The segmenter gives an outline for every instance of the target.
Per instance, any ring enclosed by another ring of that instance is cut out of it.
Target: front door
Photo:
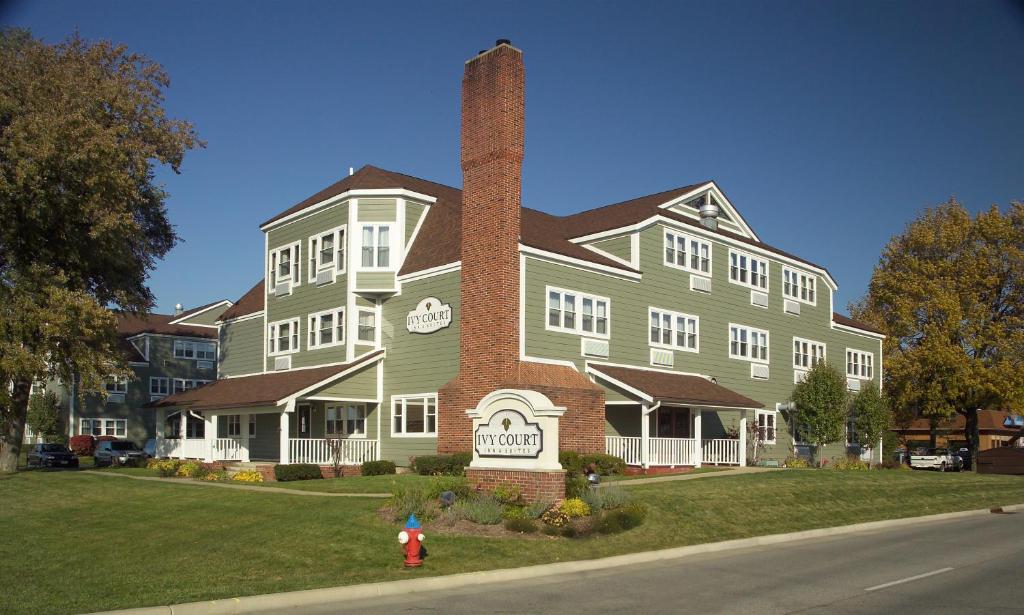
[[[670,408],[662,407],[657,410],[658,415],[657,422],[657,437],[662,438],[689,438],[691,431],[690,427],[691,419],[690,408]]]
[[[297,438],[310,438],[311,434],[311,406],[307,404],[305,405],[299,405],[297,408],[298,433]]]

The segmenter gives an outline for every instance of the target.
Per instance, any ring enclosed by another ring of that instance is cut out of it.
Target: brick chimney
[[[492,49],[482,51],[465,63],[462,91],[461,165],[462,169],[460,359],[460,374],[438,391],[438,452],[458,452],[472,450],[471,420],[465,413],[487,394],[502,387],[541,391],[557,404],[568,408],[560,430],[560,447],[586,452],[604,450],[604,392],[573,368],[520,361],[520,242],[522,163],[524,153],[525,75],[522,51],[501,38]]]

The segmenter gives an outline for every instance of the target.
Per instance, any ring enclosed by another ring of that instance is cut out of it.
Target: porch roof
[[[599,378],[650,401],[722,408],[750,409],[763,408],[763,404],[740,394],[701,376],[597,364],[589,364],[587,370]]]
[[[193,389],[174,394],[146,404],[150,408],[184,407],[192,410],[232,408],[255,406],[277,405],[308,389],[317,389],[384,358],[384,350],[377,350],[348,363],[321,367],[298,369],[221,379]]]

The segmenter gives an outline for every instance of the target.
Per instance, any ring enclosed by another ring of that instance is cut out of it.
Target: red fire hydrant
[[[407,567],[419,567],[423,563],[420,555],[424,538],[419,521],[414,514],[411,514],[404,529],[399,533],[398,538],[400,544],[404,545],[405,551],[405,558],[404,565]]]

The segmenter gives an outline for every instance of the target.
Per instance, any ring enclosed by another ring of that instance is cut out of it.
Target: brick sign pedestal
[[[519,486],[524,499],[529,502],[563,500],[565,493],[565,473],[558,461],[559,419],[565,412],[565,408],[554,406],[544,394],[529,390],[503,389],[486,395],[475,408],[466,412],[472,420],[474,445],[473,459],[465,474],[472,488],[492,492],[499,484]]]

